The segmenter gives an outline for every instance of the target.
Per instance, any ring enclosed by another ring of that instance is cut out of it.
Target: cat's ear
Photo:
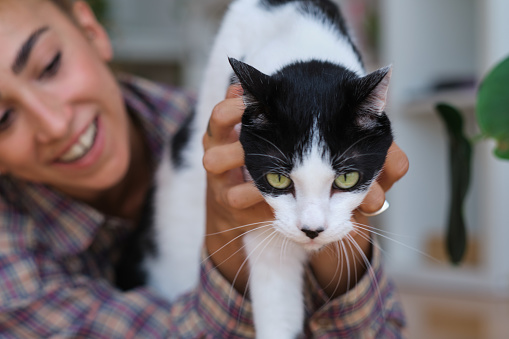
[[[387,101],[389,83],[392,73],[392,66],[389,65],[371,73],[361,78],[359,83],[361,99],[360,108],[362,111],[381,115],[384,111]]]
[[[244,92],[249,95],[253,96],[256,101],[265,99],[270,90],[271,77],[259,71],[253,67],[245,63],[234,58],[229,57],[229,61],[231,66],[235,74],[243,88]]]

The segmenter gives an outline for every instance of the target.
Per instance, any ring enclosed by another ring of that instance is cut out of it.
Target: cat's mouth
[[[326,246],[331,243],[331,239],[328,237],[323,235],[319,235],[319,236],[313,239],[307,238],[297,237],[294,241],[307,251],[310,252],[314,252],[318,251],[322,249]]]

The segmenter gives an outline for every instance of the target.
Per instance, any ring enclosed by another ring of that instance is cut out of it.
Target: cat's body
[[[294,338],[302,332],[304,319],[303,292],[303,271],[309,254],[330,243],[339,241],[354,229],[350,219],[353,211],[362,201],[371,183],[380,171],[392,138],[389,121],[383,112],[390,70],[383,69],[366,76],[359,54],[353,45],[335,5],[327,0],[292,1],[262,0],[237,0],[232,3],[226,15],[212,52],[203,82],[189,143],[180,150],[174,150],[183,161],[175,164],[166,158],[157,172],[154,223],[155,255],[148,256],[144,263],[149,283],[171,300],[197,285],[201,245],[204,239],[205,174],[202,168],[202,150],[201,139],[213,108],[223,98],[234,73],[244,88],[246,107],[240,137],[245,153],[246,167],[267,201],[274,209],[276,219],[273,226],[258,229],[243,236],[250,269],[250,293],[258,338]]]

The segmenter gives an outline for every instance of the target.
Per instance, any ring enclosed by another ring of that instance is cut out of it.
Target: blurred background
[[[445,129],[434,110],[436,102],[445,101],[460,107],[466,114],[468,135],[476,135],[477,129],[474,118],[475,96],[479,81],[493,65],[509,54],[509,0],[338,0],[364,56],[368,72],[384,65],[393,64],[388,113],[392,119],[397,143],[408,155],[411,166],[408,175],[392,189],[388,196],[392,208],[372,222],[386,237],[380,237],[389,273],[398,286],[408,319],[410,338],[459,339],[479,338],[488,339],[509,338],[509,164],[492,156],[492,144],[484,140],[474,148],[473,182],[468,197],[465,211],[469,235],[468,249],[464,262],[457,267],[448,263],[444,248],[449,192],[448,151]],[[197,91],[210,46],[222,15],[230,0],[93,0],[112,38],[116,55],[112,66],[117,70],[130,72]]]

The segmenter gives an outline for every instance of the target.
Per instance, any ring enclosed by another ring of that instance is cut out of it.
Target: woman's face
[[[48,0],[2,0],[0,7],[0,139],[0,171],[30,181],[51,185],[71,195],[82,196],[84,192],[94,193],[109,188],[120,181],[126,172],[129,161],[129,145],[128,120],[119,87],[105,63],[111,58],[111,47],[107,36],[85,3],[79,2],[74,7],[77,22],[81,29]]]

